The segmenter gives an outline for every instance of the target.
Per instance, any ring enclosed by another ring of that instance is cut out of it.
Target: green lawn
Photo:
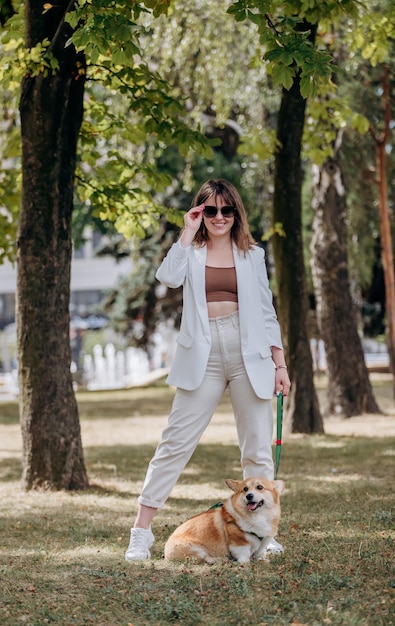
[[[163,386],[125,391],[78,394],[86,461],[91,483],[89,491],[78,493],[38,492],[22,493],[19,484],[21,469],[20,448],[21,444],[16,403],[0,403],[0,532],[0,624],[14,626],[21,624],[40,626],[45,624],[119,626],[156,624],[209,625],[307,625],[388,626],[395,624],[394,607],[394,502],[395,412],[390,382],[376,381],[374,390],[388,416],[361,417],[372,428],[346,434],[339,421],[339,435],[332,421],[329,434],[321,436],[288,436],[283,447],[279,476],[286,481],[279,539],[285,547],[284,555],[242,566],[228,560],[212,566],[166,563],[162,557],[164,544],[174,526],[229,494],[223,480],[228,477],[240,478],[239,455],[228,401],[225,396],[210,427],[164,509],[154,520],[153,528],[156,539],[151,562],[128,564],[122,560],[147,464],[153,452],[170,406],[173,391]]]

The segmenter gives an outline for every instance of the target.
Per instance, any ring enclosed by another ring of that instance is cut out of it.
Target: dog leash
[[[276,438],[275,469],[275,479],[277,479],[279,465],[281,456],[282,436],[283,412],[283,393],[278,391],[277,396],[277,410],[276,429],[277,427]],[[220,508],[223,504],[222,502],[218,502],[214,504],[208,509]]]
[[[283,409],[283,393],[278,391],[277,396],[277,429],[276,442],[275,465],[275,479],[277,479],[278,470],[280,461],[281,454],[282,438]]]

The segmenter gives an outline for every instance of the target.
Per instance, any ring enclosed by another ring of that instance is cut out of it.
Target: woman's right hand
[[[192,231],[194,235],[195,235],[201,225],[204,207],[204,204],[191,208],[188,212],[184,214],[184,225],[185,229]]]
[[[201,225],[203,212],[204,208],[204,204],[199,205],[199,206],[191,208],[184,216],[184,229],[181,235],[180,240],[181,245],[184,249],[191,245],[196,233]]]

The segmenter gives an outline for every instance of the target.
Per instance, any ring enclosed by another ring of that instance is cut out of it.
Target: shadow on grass
[[[376,438],[321,436],[313,436],[308,438],[292,439],[284,442],[279,470],[279,478],[295,482],[305,478],[346,482],[349,475],[351,480],[357,480],[359,476],[382,478],[393,473],[393,452],[395,448],[395,438],[384,439]],[[118,479],[134,483],[143,481],[149,463],[155,451],[156,444],[140,444],[139,445],[85,446],[84,453],[88,473],[92,485],[99,485],[101,480]],[[237,445],[226,444],[200,443],[178,481],[180,485],[192,484],[200,485],[209,483],[222,488],[224,480],[229,477],[241,478],[240,453]],[[22,468],[21,460],[14,453],[0,459],[0,478],[4,483],[20,479]]]
[[[169,387],[159,388],[154,388],[148,387],[140,389],[90,392],[81,392],[77,394],[77,400],[81,419],[84,420],[103,418],[109,419],[123,417],[132,417],[148,415],[155,416],[166,414],[170,411],[171,404],[174,393]]]
[[[88,470],[96,476],[105,477],[120,477],[132,481],[140,481],[144,479],[147,467],[155,451],[155,445],[144,444],[135,446],[109,446],[89,447],[85,448],[85,458]],[[238,447],[234,445],[199,444],[199,445],[187,466],[188,472],[181,475],[179,480],[181,484],[193,482],[197,485],[218,480],[222,480],[235,474],[235,466],[240,467],[240,455]],[[235,478],[241,478],[241,469]],[[220,477],[218,474],[220,467]]]
[[[395,438],[347,437],[323,436],[313,436],[306,438],[289,440],[284,443],[280,463],[279,478],[292,478],[296,480],[306,475],[319,477],[338,476],[349,473],[354,475],[358,473],[380,477],[393,472],[393,451],[395,447]],[[155,445],[144,444],[133,446],[102,446],[85,448],[85,458],[88,466],[95,475],[104,477],[114,475],[133,481],[143,480],[149,462],[155,451]],[[183,484],[192,482],[197,484],[218,482],[230,477],[241,478],[240,453],[237,444],[224,444],[200,443],[186,467],[187,471],[181,474],[178,483]],[[239,476],[234,476],[236,467]]]
[[[170,412],[175,393],[174,388],[165,385],[158,387],[157,386],[119,390],[99,391],[93,392],[89,391],[77,393],[77,400],[81,419],[121,417],[131,417],[148,415],[151,416],[167,416]],[[231,408],[229,394],[226,390],[217,407],[216,412],[220,413],[229,412]]]
[[[85,447],[84,456],[88,474],[91,478],[90,482],[94,485],[100,480],[119,479],[135,482],[143,481],[149,463],[155,451],[155,445],[144,444],[135,446],[105,446]],[[197,484],[213,482],[218,474],[218,468],[221,467],[221,480],[235,475],[234,467],[239,465],[239,451],[236,445],[227,445],[200,444],[188,465],[188,473],[182,474],[179,480],[180,484],[193,482]],[[7,482],[18,480],[21,476],[22,468],[22,461],[14,455],[0,459],[0,480]]]
[[[22,473],[22,460],[17,458],[16,459],[14,454],[13,456],[1,458],[0,463],[0,482],[12,482],[17,481],[21,479]]]
[[[76,395],[81,420],[139,417],[146,415],[153,416],[169,415],[174,395],[174,389],[168,386],[158,387],[149,387],[115,390],[93,391],[79,391]],[[0,402],[0,424],[9,425],[19,423],[19,408],[18,401]],[[226,413],[231,410],[229,396],[226,391],[217,408],[217,413]]]
[[[4,402],[0,402],[0,424],[5,425],[19,424],[19,405],[17,399],[16,401]]]

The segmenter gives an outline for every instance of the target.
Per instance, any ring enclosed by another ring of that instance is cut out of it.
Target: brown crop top
[[[234,267],[227,267],[223,268],[206,266],[206,296],[207,302],[218,302],[225,301],[238,302],[236,272]]]

